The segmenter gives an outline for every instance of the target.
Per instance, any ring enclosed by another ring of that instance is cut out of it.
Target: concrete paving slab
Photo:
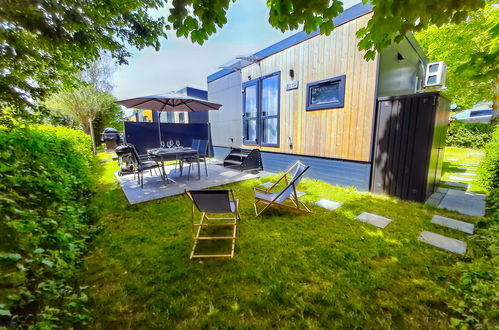
[[[174,166],[164,166],[169,178],[175,181],[167,183],[157,174],[154,173],[151,175],[148,170],[144,175],[144,186],[142,189],[132,175],[119,176],[117,171],[115,175],[120,184],[122,189],[130,204],[134,204],[176,195],[183,194],[185,189],[191,190],[204,189],[255,178],[259,178],[259,175],[250,174],[230,169],[226,167],[208,163],[207,167],[209,175],[205,176],[204,169],[201,169],[201,177],[198,181],[196,168],[189,181],[186,173],[181,177],[179,171],[175,171]]]
[[[431,222],[435,224],[444,226],[449,228],[458,230],[464,232],[464,233],[473,234],[474,230],[474,224],[457,220],[450,218],[445,217],[436,215],[434,215]]]
[[[438,191],[438,190],[434,193],[427,199],[425,203],[430,205],[437,206],[438,206],[445,195],[447,191],[447,189],[444,191]]]
[[[448,181],[444,181],[443,184],[450,186],[459,188],[463,188],[463,189],[467,190],[469,186],[470,185],[466,183],[454,182]]]
[[[342,203],[326,199],[322,199],[317,202],[316,201],[316,205],[329,210],[334,210],[342,206]]]
[[[388,218],[374,214],[366,212],[362,213],[356,217],[356,219],[363,222],[368,223],[380,228],[385,228],[392,220]]]
[[[427,231],[422,231],[418,239],[418,240],[448,251],[459,254],[463,254],[466,252],[467,246],[465,242],[434,233]]]
[[[461,163],[457,165],[461,166],[474,167],[478,167],[478,166],[477,164]]]
[[[454,158],[449,158],[445,159],[445,161],[457,161],[460,159]]]
[[[460,173],[457,175],[462,176],[471,177],[475,177],[478,175],[475,173],[468,172],[464,173]]]
[[[485,153],[483,152],[469,152],[471,153],[466,153],[466,156],[484,156]]]
[[[469,178],[456,176],[451,176],[450,175],[449,180],[465,182],[471,182],[475,180],[473,178]]]
[[[476,168],[460,167],[457,168],[460,170],[466,171],[470,171],[472,172],[476,171]]]
[[[463,214],[474,216],[483,216],[485,213],[485,195],[451,189],[449,190],[438,207],[444,209],[454,210]]]

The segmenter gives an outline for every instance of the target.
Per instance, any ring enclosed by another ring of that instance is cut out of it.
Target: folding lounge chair
[[[305,165],[298,160],[294,165],[292,165],[288,171],[284,173],[284,175],[268,189],[254,188],[255,197],[255,201],[254,205],[256,216],[258,216],[264,211],[271,206],[281,207],[295,210],[308,213],[311,212],[306,206],[306,205],[299,200],[296,189],[305,172],[309,169],[309,166]],[[271,190],[280,183],[283,179],[286,185],[286,186],[278,192],[272,192]],[[259,210],[258,208],[259,204],[264,204],[265,206]],[[291,205],[283,203],[289,199]],[[291,175],[291,179],[288,181],[288,175]]]
[[[235,249],[235,242],[238,235],[238,222],[240,221],[239,204],[239,200],[234,198],[233,190],[221,189],[215,190],[184,190],[192,202],[192,225],[194,242],[190,257],[191,258],[228,257],[233,258]],[[196,249],[200,241],[206,241],[209,240],[232,240],[230,253],[224,254],[216,253],[212,254],[202,253],[196,253]],[[216,226],[229,227],[230,232],[229,236],[203,236],[203,231],[209,231],[208,228]],[[194,219],[195,208],[202,213],[200,221],[196,223]],[[216,216],[224,213],[233,215],[230,217],[208,217],[208,214],[213,214]]]

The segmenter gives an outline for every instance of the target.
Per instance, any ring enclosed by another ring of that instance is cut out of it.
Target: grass
[[[454,264],[473,254],[474,244],[470,241],[468,256],[458,256],[420,242],[416,239],[424,229],[466,241],[465,234],[431,224],[430,220],[434,213],[472,222],[468,217],[432,207],[334,186],[305,178],[298,189],[307,193],[303,198],[314,213],[307,215],[273,209],[258,218],[254,216],[252,187],[270,179],[250,180],[226,186],[233,189],[240,200],[242,221],[234,259],[193,261],[188,259],[191,247],[190,202],[186,196],[177,196],[129,206],[113,175],[117,165],[113,162],[103,162],[100,187],[94,203],[100,231],[93,243],[92,252],[86,257],[84,277],[88,285],[91,299],[92,328],[126,329],[195,328],[355,328],[447,328],[452,315],[447,305],[451,298],[451,286],[455,285],[460,275]],[[391,218],[393,222],[382,230],[353,219],[364,210]],[[311,203],[321,198],[336,200],[345,204],[335,211],[327,211]]]
[[[444,153],[442,182],[460,182],[469,183],[468,191],[479,193],[484,193],[487,191],[476,182],[476,177],[474,177],[475,181],[467,182],[454,179],[450,179],[451,176],[455,176],[459,177],[461,173],[476,173],[477,167],[464,166],[459,164],[468,164],[479,165],[484,155],[481,150],[453,147],[446,147]],[[441,182],[441,186],[446,188],[459,189],[454,186],[447,185]],[[469,169],[462,169],[467,167]]]

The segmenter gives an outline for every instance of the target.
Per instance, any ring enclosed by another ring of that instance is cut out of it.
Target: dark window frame
[[[258,145],[259,135],[259,131],[258,127],[259,121],[260,96],[259,83],[258,79],[254,79],[244,83],[243,86],[243,102],[242,106],[243,132],[243,144],[250,145]],[[257,109],[255,117],[245,117],[246,111],[246,102],[245,98],[246,88],[250,87],[252,86],[256,86],[256,103]],[[256,133],[255,140],[247,140],[245,135],[247,135],[245,131],[247,122],[252,120],[256,120]]]
[[[281,72],[278,71],[243,83],[243,102],[242,106],[243,116],[243,144],[248,145],[252,145],[268,147],[280,147],[280,112]],[[278,76],[278,87],[277,114],[262,116],[262,102],[261,98],[262,92],[262,81],[273,76]],[[245,93],[247,88],[253,85],[257,86],[257,117],[245,117],[246,110]],[[263,120],[277,118],[277,143],[263,143]],[[256,120],[256,141],[250,141],[245,139],[245,132],[246,122],[251,120]]]
[[[345,91],[345,87],[346,75],[341,75],[335,77],[313,82],[307,84],[306,111],[310,111],[327,109],[340,108],[344,107]],[[316,86],[329,84],[336,83],[339,82],[338,95],[338,101],[331,102],[320,104],[311,104],[311,89]]]

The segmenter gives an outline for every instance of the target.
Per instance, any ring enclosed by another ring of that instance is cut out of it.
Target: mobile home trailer
[[[367,24],[372,14],[371,5],[358,4],[346,10],[334,19],[336,29],[328,36],[316,32],[309,34],[300,32],[235,63],[229,67],[208,76],[208,99],[224,105],[222,109],[208,113],[215,156],[222,159],[234,148],[257,148],[261,150],[264,169],[273,172],[280,172],[299,159],[311,166],[309,176],[335,184],[353,186],[361,190],[392,193],[391,185],[398,189],[405,184],[411,192],[397,194],[404,199],[422,200],[432,191],[439,180],[442,152],[435,151],[442,147],[445,128],[442,124],[447,102],[436,93],[423,93],[424,69],[428,60],[412,35],[407,35],[401,42],[382,51],[371,61],[364,60],[364,52],[358,50],[356,32]],[[401,139],[380,148],[380,142],[387,135]],[[410,168],[397,168],[394,173],[392,163],[395,157]],[[417,174],[413,173],[412,163],[423,163]],[[413,158],[415,148],[425,148],[417,158]],[[415,177],[412,181],[404,183],[404,178],[411,175]],[[386,110],[380,110],[380,104],[385,104]],[[403,161],[399,159],[403,153]]]

